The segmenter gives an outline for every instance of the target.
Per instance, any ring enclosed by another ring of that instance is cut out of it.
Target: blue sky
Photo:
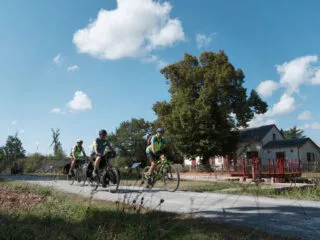
[[[24,147],[29,153],[35,152],[38,146],[40,153],[50,153],[51,132],[49,128],[60,128],[63,148],[68,153],[77,138],[83,138],[86,150],[96,136],[99,129],[104,128],[111,132],[123,121],[135,118],[156,119],[151,107],[156,101],[169,100],[168,87],[159,71],[161,66],[182,59],[185,52],[199,56],[202,50],[218,51],[224,50],[235,67],[243,69],[246,76],[245,86],[249,89],[257,89],[269,106],[269,111],[265,115],[257,116],[249,125],[256,126],[267,123],[276,123],[279,128],[286,129],[296,125],[304,129],[306,135],[312,138],[316,143],[320,144],[320,111],[317,106],[320,102],[318,95],[320,88],[320,16],[318,12],[320,4],[317,0],[305,2],[301,1],[275,0],[257,1],[253,0],[239,1],[187,0],[156,1],[148,0],[98,0],[94,1],[74,0],[39,1],[4,0],[0,1],[0,98],[1,106],[0,131],[0,145],[4,144],[7,136],[18,131]]]

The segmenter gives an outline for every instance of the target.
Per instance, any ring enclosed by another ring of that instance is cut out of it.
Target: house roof
[[[249,128],[241,130],[240,131],[240,137],[239,141],[242,142],[258,141],[262,139],[273,127],[275,127],[277,126],[273,124],[271,125],[267,125],[259,127],[253,128]]]
[[[295,138],[297,139],[283,140],[271,141],[267,143],[264,147],[265,148],[278,148],[295,147],[300,147],[305,144],[309,140],[314,144],[310,138]],[[317,145],[316,146],[319,148]]]

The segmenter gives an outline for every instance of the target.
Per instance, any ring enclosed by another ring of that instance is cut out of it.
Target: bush
[[[112,160],[112,165],[115,167],[119,168],[123,168],[127,167],[130,162],[129,158],[127,157],[118,156]]]
[[[190,171],[190,167],[189,166],[185,166],[181,168],[180,172],[189,172]]]
[[[212,166],[205,164],[207,165],[201,164],[198,169],[199,169],[200,172],[213,172],[212,168],[210,167]]]

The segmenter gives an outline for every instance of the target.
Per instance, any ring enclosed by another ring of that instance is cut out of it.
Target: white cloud
[[[17,132],[20,133],[24,133],[26,131],[23,129],[21,129]]]
[[[282,115],[287,114],[293,111],[296,107],[295,103],[295,99],[291,96],[286,93],[284,93],[281,97],[279,101],[280,102],[275,103],[269,113],[270,116],[275,115]]]
[[[257,88],[257,92],[260,93],[258,94],[265,98],[272,96],[275,91],[279,88],[279,84],[276,82],[272,80],[267,80],[262,82],[261,82]]]
[[[310,120],[312,116],[312,115],[311,111],[306,111],[302,112],[302,113],[298,115],[297,119],[300,120]]]
[[[161,69],[168,65],[168,63],[158,57],[154,55],[150,55],[152,56],[145,57],[141,59],[141,62],[144,63],[151,63],[155,62],[157,66],[158,69]]]
[[[72,99],[68,104],[68,106],[71,110],[78,111],[86,111],[92,108],[92,102],[88,97],[86,94],[81,91],[76,91],[74,95],[73,101]]]
[[[141,59],[141,62],[144,63],[151,63],[156,61],[160,59],[156,56],[154,55],[150,55],[152,56],[145,57]]]
[[[268,115],[264,114],[254,114],[254,118],[249,122],[248,123],[249,127],[257,127],[265,125],[275,124],[276,122],[276,120],[269,118],[268,119]]]
[[[74,66],[69,66],[67,69],[68,72],[74,72],[79,70],[79,66],[77,65],[72,65]]]
[[[55,108],[51,109],[50,113],[52,113],[61,114],[62,112],[63,111],[59,108]]]
[[[159,60],[158,59],[157,64],[158,69],[161,69],[167,66],[169,64],[163,60]]]
[[[60,52],[59,54],[58,54],[53,58],[53,62],[56,64],[60,64],[62,60],[62,57]]]
[[[320,84],[320,69],[318,69],[317,71],[316,69],[314,76],[311,80],[311,83],[314,84]]]
[[[209,46],[213,39],[213,37],[215,34],[213,33],[208,36],[204,34],[197,34],[196,36],[197,48],[201,50],[203,50],[207,48]]]
[[[309,129],[316,129],[314,130],[319,129],[320,129],[320,123],[316,122],[315,122],[311,124],[305,124],[304,128]]]
[[[169,2],[155,2],[151,0],[117,0],[117,9],[111,10],[107,10],[101,9],[98,14],[97,18],[88,24],[86,28],[81,29],[75,32],[73,38],[73,42],[80,53],[86,53],[96,58],[113,60],[128,57],[142,57],[151,53],[155,49],[162,47],[172,46],[174,44],[185,39],[181,22],[177,19],[173,19],[169,17],[172,7]]]
[[[305,56],[303,57],[297,58],[289,62],[286,62],[281,65],[277,65],[277,70],[280,75],[280,83],[287,88],[287,92],[290,96],[293,93],[298,93],[299,91],[299,87],[303,84],[309,83],[311,82],[311,78],[313,77],[315,73],[315,68],[311,65],[319,60],[317,56]]]
[[[15,121],[14,119],[12,122],[12,125],[16,125],[17,123],[16,119]]]

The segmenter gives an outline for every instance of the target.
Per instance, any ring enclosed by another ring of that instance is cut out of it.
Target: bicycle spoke
[[[163,175],[163,179],[165,186],[167,190],[173,192],[177,190],[179,186],[180,180],[180,175],[177,167],[171,164],[168,164],[165,169]]]

